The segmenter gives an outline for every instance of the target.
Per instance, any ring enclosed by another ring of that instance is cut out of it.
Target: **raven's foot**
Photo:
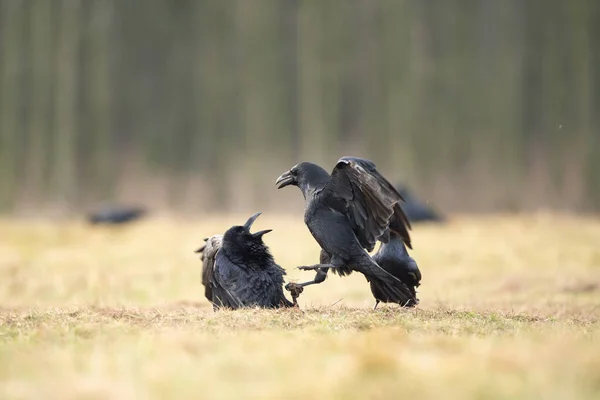
[[[303,292],[304,288],[302,285],[292,282],[289,283],[285,285],[285,289],[290,292],[293,298],[297,298]]]
[[[299,303],[298,305],[297,299],[302,292],[303,292],[304,288],[302,285],[295,283],[291,282],[285,285],[285,289],[289,291],[291,294],[293,302],[293,306],[299,308]]]

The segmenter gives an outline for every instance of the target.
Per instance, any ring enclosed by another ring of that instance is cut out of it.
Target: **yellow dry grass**
[[[79,223],[54,223],[38,221],[0,220],[0,399],[313,399],[439,399],[599,399],[600,392],[600,220],[543,214],[515,217],[456,217],[446,226],[418,225],[413,228],[414,254],[423,272],[419,309],[406,311],[390,304],[372,312],[373,301],[366,281],[358,274],[343,279],[333,275],[322,285],[307,288],[300,298],[301,310],[251,310],[214,313],[202,294],[199,260],[194,252],[204,237],[245,221],[249,214],[191,220],[153,219],[121,228],[88,227]],[[279,263],[289,271],[288,279],[299,280],[312,277],[311,273],[293,270],[293,266],[316,262],[319,250],[299,217],[263,214],[254,229],[275,229],[264,238]]]

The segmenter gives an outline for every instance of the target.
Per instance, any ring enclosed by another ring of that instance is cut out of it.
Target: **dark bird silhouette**
[[[298,267],[303,270],[317,270],[314,280],[303,283],[285,286],[288,290],[298,286],[302,287],[323,282],[330,268],[340,276],[345,276],[357,271],[364,275],[381,299],[402,304],[407,304],[416,300],[409,288],[397,277],[380,266],[367,252],[372,252],[377,241],[388,243],[392,234],[399,236],[407,247],[412,248],[409,232],[410,224],[399,204],[403,199],[393,186],[378,172],[374,163],[368,160],[352,157],[341,157],[330,174],[318,165],[307,162],[300,163],[281,175],[275,182],[279,189],[291,185],[299,187],[306,201],[304,220],[310,232],[321,247],[320,264]]]
[[[372,257],[375,262],[385,270],[399,279],[408,287],[411,292],[412,297],[408,302],[399,304],[406,307],[415,307],[419,302],[416,296],[416,288],[420,286],[422,275],[415,260],[409,254],[401,238],[392,232],[390,239],[387,243],[381,243],[380,247],[376,253]],[[372,293],[376,300],[374,311],[380,302],[395,302],[395,299],[387,297],[385,292],[380,291],[379,286],[370,283]]]
[[[404,202],[401,207],[410,222],[415,223],[428,221],[435,222],[445,222],[445,217],[436,211],[434,208],[418,199],[406,186],[401,184],[395,187],[403,198]]]
[[[94,224],[124,224],[141,218],[147,214],[147,210],[141,207],[122,206],[114,205],[108,205],[110,206],[105,206],[96,211],[89,213],[87,217],[89,223]]]
[[[205,287],[205,296],[212,303],[215,310],[222,307],[234,309],[257,306],[264,308],[273,308],[297,306],[296,298],[301,292],[301,287],[292,292],[294,302],[290,302],[285,296],[283,289],[285,270],[275,262],[269,249],[262,240],[262,236],[273,230],[267,229],[254,233],[250,233],[251,226],[261,213],[256,213],[242,226],[233,226],[222,235],[216,235],[205,239],[205,244],[195,252],[202,253],[201,258],[203,262],[202,282]]]

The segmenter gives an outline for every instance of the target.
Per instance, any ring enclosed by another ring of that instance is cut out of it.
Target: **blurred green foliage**
[[[56,206],[76,209],[104,199],[127,199],[180,210],[286,207],[289,192],[273,196],[275,177],[300,160],[313,160],[330,169],[341,155],[370,157],[393,182],[405,181],[446,209],[462,211],[516,210],[546,207],[576,210],[600,209],[600,2],[593,0],[113,0],[0,0],[0,207],[7,212]]]

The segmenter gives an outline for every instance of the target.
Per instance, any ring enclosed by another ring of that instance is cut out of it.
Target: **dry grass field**
[[[184,220],[157,218],[118,228],[90,227],[78,222],[56,224],[42,221],[0,220],[0,398],[7,399],[484,399],[599,399],[600,391],[600,220],[545,214],[525,216],[456,217],[446,226],[416,225],[413,229],[414,255],[423,274],[418,310],[402,310],[391,304],[372,311],[373,299],[361,274],[343,278],[331,275],[324,284],[307,288],[299,299],[301,310],[214,312],[203,297],[198,256],[193,253],[204,237],[245,221],[249,214]],[[299,281],[313,276],[292,267],[317,262],[318,249],[299,216],[278,216],[266,212],[257,221],[254,229],[274,228],[265,238],[277,261],[288,270],[288,279]]]

